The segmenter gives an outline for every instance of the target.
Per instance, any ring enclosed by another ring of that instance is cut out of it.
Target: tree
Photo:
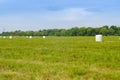
[[[79,34],[79,28],[77,27],[73,27],[75,28],[72,28],[68,31],[70,31],[70,36],[79,36],[78,32]]]
[[[29,36],[34,36],[34,31],[26,31],[26,35]]]
[[[91,36],[95,35],[95,32],[93,28],[89,27],[87,29],[87,36]]]
[[[101,34],[107,36],[108,34],[108,27],[104,26],[102,28],[101,26],[100,33]]]
[[[119,37],[120,35],[120,27],[118,27],[118,32],[117,33]]]
[[[109,35],[114,35],[115,34],[115,30],[112,28],[110,28],[109,31]]]
[[[79,27],[79,35],[81,36],[85,36],[87,32],[86,28],[85,27],[81,27],[80,29]]]
[[[19,30],[8,32],[2,32],[0,35],[5,36],[11,36],[9,35],[16,36],[44,36],[42,35],[51,36],[93,36],[97,34],[107,35],[105,36],[110,35],[120,35],[120,27],[115,26],[113,25],[109,27],[110,26],[104,25],[106,26],[103,26],[99,28],[87,27],[88,28],[84,27],[79,27],[81,28],[77,27],[74,27],[70,29],[47,29],[35,31],[23,31]]]
[[[118,31],[118,30],[117,26],[112,25],[111,27],[110,25],[110,30],[109,30],[111,35],[117,35]]]
[[[65,29],[61,29],[60,32],[61,37],[62,36],[66,36],[67,34],[66,35],[66,30]]]

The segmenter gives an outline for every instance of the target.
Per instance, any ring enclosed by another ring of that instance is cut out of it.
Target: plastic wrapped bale
[[[95,38],[96,42],[102,42],[102,40],[103,36],[101,35],[96,35]]]

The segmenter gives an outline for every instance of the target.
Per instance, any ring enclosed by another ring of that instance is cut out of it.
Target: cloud
[[[39,21],[37,20],[42,21],[47,21],[52,22],[53,21],[54,22],[59,21],[57,22],[62,21],[75,21],[84,19],[88,17],[89,16],[93,15],[93,12],[87,11],[86,9],[78,8],[70,8],[61,10],[53,11],[48,11],[34,12],[28,13],[30,12],[26,13],[22,13],[12,14],[5,16],[7,15],[1,16],[0,17],[3,17],[3,20],[7,20],[11,22],[12,19],[13,22],[19,20],[17,21],[21,22],[24,21],[22,22],[27,22],[28,21],[29,22],[30,21],[34,23]]]
[[[79,21],[84,19],[88,17],[89,16],[93,15],[93,13],[89,11],[85,10],[87,9],[77,8],[68,8],[66,9],[60,10],[50,11],[46,11],[46,10],[39,12],[23,13],[19,13],[15,14],[17,13],[6,15],[4,15],[0,16],[0,22],[1,22],[0,24],[1,26],[6,28],[8,30],[14,30],[19,29],[28,30],[32,29],[31,30],[43,29],[52,28],[66,28],[80,24],[80,22]]]
[[[100,26],[107,25],[111,24],[111,25],[115,23],[116,24],[120,23],[119,22],[118,23],[119,19],[120,18],[115,18],[117,19],[115,20],[114,16],[111,16],[109,13],[109,16],[104,14],[93,12],[90,11],[86,9],[82,8],[66,8],[68,9],[56,10],[47,11],[45,10],[40,12],[18,13],[8,15],[0,16],[0,20],[1,30],[3,27],[7,30],[11,30],[9,31],[18,29],[25,30],[37,30],[41,29],[56,28],[70,28],[76,26]],[[115,21],[117,20],[118,20],[118,21]]]
[[[69,9],[65,9],[57,11],[51,11],[46,14],[46,16],[47,16],[54,20],[54,19],[59,20],[63,20],[66,21],[64,20],[68,21],[72,21],[82,19],[87,16],[94,14],[93,13],[86,10],[87,9],[77,8],[67,8]]]

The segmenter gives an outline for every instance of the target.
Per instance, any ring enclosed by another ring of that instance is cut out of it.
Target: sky
[[[64,28],[66,29],[74,27],[96,27],[100,27],[104,25],[113,25],[120,26],[120,4],[119,6],[120,0],[0,0],[0,32],[7,31],[24,30],[24,31],[31,30],[49,29],[58,28]]]

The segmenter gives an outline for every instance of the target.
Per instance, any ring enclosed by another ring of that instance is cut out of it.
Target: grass
[[[41,37],[34,37],[30,39],[23,37],[15,37],[12,39],[6,39],[0,38],[0,80],[120,80],[120,43],[119,36],[108,36],[110,37],[105,37],[103,38],[103,42],[95,42],[94,37],[46,37],[48,38],[44,39]]]

